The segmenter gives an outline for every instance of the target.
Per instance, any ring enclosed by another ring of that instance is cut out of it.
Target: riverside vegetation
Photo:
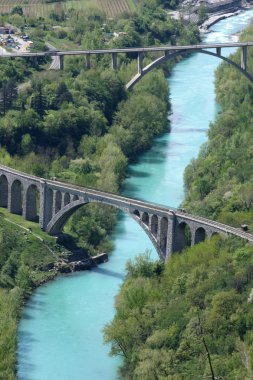
[[[66,59],[65,69],[60,72],[48,72],[48,60],[1,59],[0,92],[0,163],[23,171],[48,178],[52,177],[85,186],[92,186],[117,193],[126,174],[128,161],[136,158],[139,153],[151,145],[153,137],[168,130],[167,115],[170,108],[168,100],[168,88],[164,73],[169,71],[169,66],[152,72],[141,81],[130,94],[125,91],[124,85],[136,68],[136,55],[120,56],[121,69],[116,73],[109,69],[110,65],[109,57],[99,57],[92,59],[92,70],[86,71],[82,58],[72,58]],[[123,15],[114,21],[109,20],[98,10],[90,9],[81,11],[69,10],[67,15],[52,13],[48,19],[24,17],[19,8],[10,14],[1,16],[1,21],[10,23],[17,26],[23,31],[28,32],[33,42],[33,51],[46,49],[45,40],[53,41],[57,48],[78,47],[84,48],[122,47],[166,43],[195,43],[199,38],[197,29],[193,24],[186,27],[179,21],[171,20],[156,1],[141,1],[138,9],[133,16]],[[7,380],[16,378],[16,326],[22,303],[35,287],[56,274],[47,271],[59,259],[59,254],[52,255],[45,244],[31,235],[22,232],[18,226],[9,226],[4,220],[0,226],[0,370],[0,378]],[[116,212],[108,207],[90,205],[77,212],[66,226],[66,231],[72,235],[78,244],[91,255],[112,248],[107,236],[116,222]],[[113,38],[113,31],[124,31],[122,38]],[[51,241],[53,251],[59,251],[58,247]],[[21,217],[18,223],[25,224]],[[46,235],[41,232],[44,241]],[[51,28],[57,23],[57,28]]]
[[[112,344],[111,355],[122,355],[124,359],[121,374],[123,379],[196,379],[200,378],[223,379],[252,379],[253,375],[253,248],[239,240],[231,238],[224,240],[215,235],[210,241],[202,243],[173,256],[167,265],[150,262],[147,254],[127,264],[127,277],[116,300],[116,314],[112,322],[105,327],[105,341]],[[186,196],[184,207],[191,212],[212,218],[239,227],[243,223],[247,223],[251,231],[253,227],[252,163],[253,157],[252,147],[253,143],[252,123],[253,117],[253,96],[252,85],[235,70],[227,64],[221,64],[216,73],[216,85],[217,97],[222,109],[216,120],[210,127],[208,134],[208,141],[202,146],[198,158],[193,160],[185,171]],[[242,33],[241,39],[249,41],[253,39],[253,25]],[[248,58],[249,69],[253,74],[253,52],[250,48]],[[238,51],[235,56],[239,64],[240,56]]]

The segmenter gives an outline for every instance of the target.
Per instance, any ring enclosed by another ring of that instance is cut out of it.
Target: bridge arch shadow
[[[157,215],[152,215],[151,220],[151,231],[152,237],[153,235],[155,239],[157,239],[158,231],[158,219]]]
[[[148,228],[149,224],[149,216],[147,212],[144,212],[142,216],[142,221]]]
[[[8,188],[9,186],[7,178],[5,175],[1,175],[0,178],[0,207],[4,207],[7,208],[8,206]]]
[[[36,185],[32,184],[27,188],[25,198],[26,196],[26,219],[32,221],[38,221],[39,217],[40,194],[39,190]]]
[[[187,247],[190,247],[191,245],[192,235],[191,230],[188,224],[187,223],[182,221],[177,225],[176,230],[175,249],[176,252],[180,252]]]
[[[16,179],[12,182],[11,187],[11,193],[10,212],[12,213],[22,215],[23,207],[23,185],[21,181],[17,179]]]
[[[206,237],[207,237],[205,229],[202,227],[200,227],[195,231],[194,244],[197,244],[201,242],[205,241]]]

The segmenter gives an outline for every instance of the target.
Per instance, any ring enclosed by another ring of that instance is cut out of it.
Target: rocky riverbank
[[[222,20],[233,16],[238,14],[242,11],[251,8],[253,5],[253,0],[246,1],[242,0],[208,0],[204,2],[199,0],[185,0],[177,11],[169,12],[172,17],[176,19],[184,19],[186,23],[192,22],[199,25],[199,29],[201,33],[205,33],[209,32],[209,28],[217,22]]]

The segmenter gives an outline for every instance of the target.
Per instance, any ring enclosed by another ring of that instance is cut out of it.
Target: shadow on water
[[[149,156],[150,157],[145,157],[141,160],[145,163],[154,164],[162,164],[164,161],[164,156],[166,156],[165,154],[163,155],[164,154],[159,154],[159,157],[155,157],[155,154],[153,157]]]
[[[206,128],[188,128],[190,129],[184,128],[174,128],[173,131],[175,133],[195,133],[193,132],[202,133],[207,133],[207,132]]]
[[[138,190],[138,186],[137,186],[133,184],[128,183],[124,185],[123,185],[122,189],[124,194],[125,193],[127,192],[127,196],[130,197],[135,195]]]
[[[22,319],[26,320],[30,320],[34,319],[34,317],[28,313],[26,312],[25,311],[22,315]]]
[[[18,379],[21,380],[31,380],[33,379],[32,374],[33,371],[35,371],[36,367],[35,365],[31,363],[32,344],[37,341],[37,340],[33,338],[32,334],[26,331],[21,330],[19,334],[18,340],[18,347],[20,347],[20,343],[19,342],[22,342],[22,351],[18,350],[18,361],[22,368],[22,372],[20,373],[19,374]]]
[[[46,304],[46,302],[44,301],[38,300],[33,298],[32,300],[33,301],[29,303],[28,306],[29,308],[34,309],[39,309],[43,308]],[[42,294],[41,292],[40,295]]]
[[[95,267],[97,268],[92,269],[92,271],[103,275],[112,277],[117,278],[121,280],[122,280],[126,277],[123,274],[107,269],[99,267]]]
[[[149,173],[142,171],[135,170],[134,168],[130,168],[128,171],[128,175],[132,177],[143,178],[145,178],[150,177],[150,173]]]

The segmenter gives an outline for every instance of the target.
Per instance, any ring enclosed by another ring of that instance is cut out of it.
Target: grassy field
[[[16,225],[25,230],[29,230],[32,234],[40,239],[43,239],[45,243],[49,244],[51,243],[55,243],[55,238],[42,231],[38,223],[33,222],[25,220],[21,215],[12,214],[5,208],[0,208],[0,218],[5,220],[7,224],[8,223],[11,223]]]
[[[26,16],[34,17],[39,16],[45,17],[49,15],[49,13],[53,11],[59,14],[63,11],[65,11],[70,8],[79,9],[83,9],[89,7],[97,8],[101,10],[109,17],[115,17],[125,12],[130,13],[135,10],[135,4],[134,0],[77,0],[62,2],[57,2],[48,4],[40,0],[0,0],[0,13],[5,13],[10,12],[12,8],[16,5],[21,5]]]

